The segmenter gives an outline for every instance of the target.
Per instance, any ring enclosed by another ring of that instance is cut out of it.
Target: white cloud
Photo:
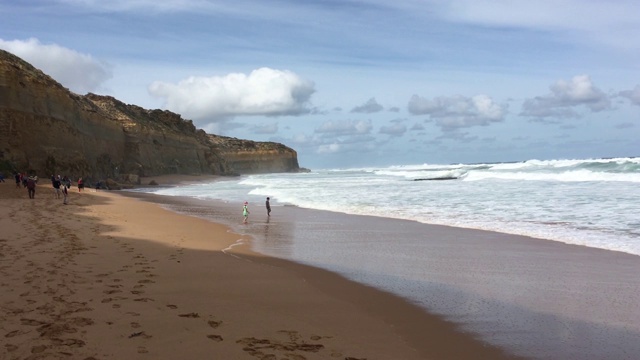
[[[442,97],[438,97],[434,99],[427,99],[414,94],[408,104],[408,109],[411,114],[416,115],[429,115],[442,130],[447,131],[452,131],[462,128],[477,126],[486,126],[493,122],[500,122],[504,120],[507,107],[496,104],[488,95],[477,95],[471,98],[462,96]]]
[[[632,104],[640,106],[640,85],[636,85],[635,89],[622,91],[619,94],[619,95],[626,98],[630,100]]]
[[[336,143],[331,143],[333,144],[325,144],[318,146],[317,151],[315,151],[319,154],[330,154],[340,152],[341,148],[341,145]]]
[[[371,121],[359,120],[361,121],[346,120],[348,121],[328,121],[323,123],[319,128],[315,129],[315,133],[325,134],[330,136],[353,135],[360,135],[369,134],[372,129],[372,125]]]
[[[379,133],[389,135],[393,137],[399,137],[405,134],[407,130],[407,129],[406,125],[399,123],[395,123],[389,126],[382,126],[379,131]]]
[[[379,112],[383,110],[383,106],[378,103],[375,99],[376,98],[371,98],[364,104],[356,107],[351,110],[352,113],[374,113]]]
[[[375,137],[369,135],[358,134],[342,139],[332,140],[331,142],[323,143],[319,143],[317,147],[316,152],[320,154],[351,153],[361,153],[374,150],[376,141]]]
[[[434,6],[442,16],[456,22],[476,24],[486,26],[532,29],[538,31],[553,31],[559,34],[566,35],[576,34],[586,36],[589,42],[596,41],[600,43],[631,50],[637,49],[639,44],[638,39],[628,34],[637,33],[640,29],[637,15],[640,11],[640,3],[635,0],[586,1],[582,0],[546,0],[528,1],[498,0],[455,0]]]
[[[634,123],[630,122],[624,122],[619,124],[618,124],[614,127],[617,129],[625,129],[634,128],[636,125]]]
[[[37,39],[31,38],[25,41],[19,40],[7,41],[0,39],[0,48],[10,52],[28,62],[74,92],[82,94],[95,91],[99,89],[103,83],[112,77],[111,67],[108,64],[101,62],[86,54],[82,54],[76,51],[54,44],[43,44]]]
[[[166,109],[179,113],[200,123],[204,123],[217,121],[240,115],[265,115],[269,116],[286,115],[295,115],[309,112],[308,103],[310,97],[315,91],[313,83],[303,79],[291,71],[259,68],[247,75],[240,73],[232,73],[222,77],[218,76],[208,77],[190,77],[175,84],[156,81],[149,86],[149,93],[153,96],[164,99]]]
[[[593,85],[588,75],[579,75],[573,77],[570,81],[560,80],[550,86],[551,94],[540,96],[530,99],[526,99],[523,104],[521,115],[541,119],[550,117],[559,118],[580,117],[574,108],[583,106],[594,112],[606,110],[611,108],[611,101],[609,96]]]
[[[60,2],[76,7],[82,7],[107,12],[122,12],[139,10],[156,11],[194,11],[219,8],[226,9],[220,5],[214,5],[204,0],[164,0],[160,1],[154,0],[111,0],[107,1],[103,0],[57,0]]]

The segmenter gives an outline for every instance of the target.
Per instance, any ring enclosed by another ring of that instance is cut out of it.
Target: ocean
[[[459,325],[461,329],[519,356],[535,359],[630,359],[640,352],[640,168],[640,158],[528,161],[511,163],[398,165],[381,168],[334,169],[314,170],[308,173],[264,174],[220,179],[213,182],[170,187],[145,188],[135,190],[192,200],[181,205],[166,205],[171,210],[205,218],[230,226],[237,233],[252,236],[251,246],[257,252],[333,271],[353,280],[398,295],[427,310]],[[242,224],[242,204],[249,201],[249,224]],[[265,198],[271,197],[272,217],[266,217]]]
[[[252,175],[230,180],[153,190],[147,190],[160,195],[181,196],[241,203],[246,201],[255,206],[262,206],[266,197],[270,197],[273,206],[288,205],[320,210],[418,221],[424,223],[494,231],[640,255],[640,158],[614,158],[606,159],[529,161],[509,163],[441,165],[432,164],[391,166],[382,168],[334,169],[312,171],[308,173]]]

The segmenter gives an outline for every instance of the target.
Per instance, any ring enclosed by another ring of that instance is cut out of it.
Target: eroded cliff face
[[[180,115],[168,111],[144,109],[138,106],[125,104],[112,97],[89,94],[83,96],[72,93],[44,73],[10,53],[0,50],[0,170],[26,171],[41,176],[64,174],[74,177],[89,177],[94,179],[123,178],[130,174],[140,177],[168,174],[208,174],[231,175],[237,174],[299,171],[296,152],[280,143],[256,142],[206,134],[203,130],[198,130],[191,121],[182,119]]]
[[[289,172],[293,169],[300,170],[297,158],[297,153],[293,150],[281,144],[272,142],[254,142],[248,143],[244,140],[216,135],[207,134],[208,138],[213,147],[228,163],[234,169],[242,174],[255,173],[282,172]]]

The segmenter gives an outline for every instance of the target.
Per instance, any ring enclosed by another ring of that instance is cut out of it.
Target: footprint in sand
[[[32,319],[22,318],[21,320],[20,318],[22,326],[23,325],[34,326],[38,326],[43,325],[48,323],[41,321]]]
[[[139,302],[147,302],[154,301],[153,299],[149,298],[136,298],[138,299],[134,299],[134,301]]]
[[[47,348],[45,345],[39,345],[31,348],[31,352],[32,354],[36,354],[44,352]]]
[[[207,335],[207,339],[208,338],[217,342],[223,341],[223,340],[222,336],[218,335]]]
[[[55,345],[62,346],[66,346],[74,348],[84,347],[86,343],[82,340],[78,339],[61,339],[56,338],[51,340]]]
[[[131,322],[130,324],[132,328],[139,328],[142,326],[139,323],[135,322]]]
[[[170,304],[165,306],[171,309],[177,309],[178,307],[178,306]]]
[[[271,350],[272,351],[280,351],[284,350],[288,351],[288,358],[295,359],[306,359],[301,355],[293,353],[297,351],[317,353],[325,347],[321,344],[311,344],[306,342],[294,331],[278,331],[289,336],[289,341],[281,341],[266,339],[259,339],[254,337],[239,339],[236,343],[244,345],[243,350],[247,352],[252,356],[260,357],[264,359],[267,356],[271,358],[275,358],[276,354],[267,354],[263,351]]]
[[[222,323],[223,322],[219,321],[210,320],[209,322],[208,320],[208,325],[213,328],[218,328]]]
[[[5,335],[6,338],[11,338],[20,335],[25,334],[26,332],[18,330],[15,330],[10,332]]]
[[[145,293],[144,291],[138,290],[134,290],[130,292],[135,295],[139,295]]]
[[[129,335],[129,338],[135,338],[139,337],[147,339],[153,337],[147,334],[143,331],[140,332],[132,333],[133,334]]]
[[[180,317],[191,318],[198,318],[200,317],[198,313],[193,312],[191,313],[181,314],[177,315]]]

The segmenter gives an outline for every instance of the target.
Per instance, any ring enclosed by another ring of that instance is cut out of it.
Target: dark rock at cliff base
[[[257,142],[208,134],[194,126],[193,122],[169,111],[145,109],[135,105],[126,104],[112,97],[93,94],[81,95],[73,93],[35,67],[8,52],[0,50],[0,172],[26,172],[43,177],[60,174],[75,179],[82,176],[87,183],[109,178],[122,182],[139,183],[139,178],[170,174],[199,175],[230,175],[277,172],[300,172],[296,151],[281,144],[269,142]]]

